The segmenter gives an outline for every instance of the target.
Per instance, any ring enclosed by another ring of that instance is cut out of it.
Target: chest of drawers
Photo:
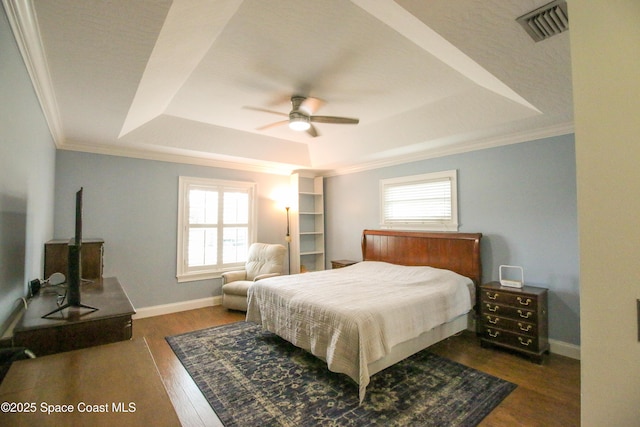
[[[491,282],[480,286],[480,318],[478,324],[478,331],[482,346],[492,345],[507,348],[524,354],[541,364],[543,355],[549,351],[548,332],[547,301],[548,290],[544,288],[525,286],[521,288],[512,288],[502,287],[499,282]]]

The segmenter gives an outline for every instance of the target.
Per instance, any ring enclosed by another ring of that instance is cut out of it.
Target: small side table
[[[332,268],[333,269],[341,268],[345,267],[358,263],[358,261],[350,260],[342,259],[344,260],[331,260]]]
[[[548,289],[526,285],[521,288],[502,287],[499,282],[492,282],[480,286],[480,312],[479,333],[482,346],[488,344],[511,349],[529,356],[538,363],[542,363],[544,353],[549,353],[548,331],[547,300]]]

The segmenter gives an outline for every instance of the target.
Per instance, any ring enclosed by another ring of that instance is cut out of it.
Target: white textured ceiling
[[[572,107],[569,32],[535,44],[514,19],[544,4],[548,0],[334,0],[310,1],[270,0],[33,0],[5,0],[14,10],[9,14],[32,72],[32,77],[59,148],[282,172],[305,168],[341,172],[567,133],[572,131]],[[360,118],[359,125],[315,124],[321,136],[313,138],[284,126],[262,131],[255,129],[283,117],[242,107],[250,106],[289,113],[291,95],[313,96],[325,101],[318,114]]]

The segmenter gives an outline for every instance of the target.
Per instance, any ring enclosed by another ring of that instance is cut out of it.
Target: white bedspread
[[[368,364],[385,356],[396,344],[415,338],[424,332],[470,311],[475,300],[475,289],[471,280],[451,271],[426,267],[409,267],[380,262],[369,261],[338,269],[270,278],[258,281],[249,290],[247,320],[262,325],[263,329],[273,332],[297,346],[326,361],[330,370],[348,375],[360,385],[360,401],[364,398],[369,379]]]

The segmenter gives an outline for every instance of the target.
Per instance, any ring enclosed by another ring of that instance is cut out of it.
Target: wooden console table
[[[0,401],[4,405],[0,415],[0,425],[9,426],[161,426],[180,426],[180,421],[165,389],[151,354],[144,339],[137,339],[15,362],[0,385]]]
[[[87,309],[73,307],[65,309],[46,318],[41,317],[56,309],[58,296],[55,290],[44,288],[31,301],[22,318],[15,327],[13,342],[15,346],[26,347],[35,353],[38,357],[50,354],[132,339],[132,316],[135,311],[128,297],[115,277],[97,279],[81,285],[81,303],[99,309],[93,312]]]

